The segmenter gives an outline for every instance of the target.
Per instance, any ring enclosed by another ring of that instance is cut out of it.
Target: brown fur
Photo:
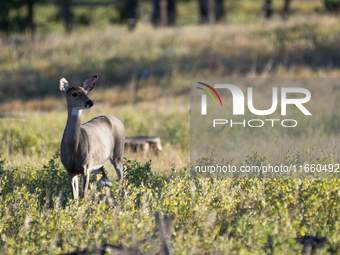
[[[93,76],[85,81],[82,87],[76,87],[68,88],[68,82],[62,77],[60,81],[60,89],[66,98],[68,110],[68,117],[67,122],[61,143],[61,161],[68,173],[73,196],[74,200],[78,198],[78,175],[82,175],[82,199],[87,193],[90,171],[95,170],[96,174],[103,174],[100,180],[101,186],[110,186],[111,184],[106,175],[102,167],[106,161],[110,160],[116,171],[119,179],[123,179],[123,160],[124,154],[125,132],[122,122],[113,116],[106,115],[97,117],[82,125],[80,123],[80,117],[82,109],[92,108],[93,102],[87,97],[87,93],[93,90],[97,77]]]

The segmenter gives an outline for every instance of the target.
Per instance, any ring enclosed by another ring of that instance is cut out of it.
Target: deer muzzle
[[[92,100],[90,100],[86,102],[85,107],[86,108],[91,108],[94,104]]]

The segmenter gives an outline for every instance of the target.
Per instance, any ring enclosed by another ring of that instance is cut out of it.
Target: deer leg
[[[79,193],[79,183],[78,176],[75,176],[75,181],[74,179],[75,185],[76,197],[78,201]]]
[[[86,195],[88,190],[89,181],[89,177],[90,177],[89,173],[84,173],[86,174],[82,176],[82,198],[85,198]]]
[[[96,176],[99,174],[102,176],[100,177],[99,181],[97,177],[97,182],[98,180],[100,184],[102,189],[105,187],[110,187],[112,186],[112,182],[110,181],[106,175],[103,167],[100,168],[92,171]],[[101,200],[103,200],[105,196],[103,193],[101,196]]]
[[[117,174],[117,180],[122,180],[123,178],[123,161],[118,158],[112,158],[114,159],[110,159],[111,163],[114,167]]]
[[[73,199],[78,201],[79,191],[78,182],[78,178],[75,174],[75,176],[71,176],[68,174],[69,181],[72,192]]]
[[[122,138],[124,139],[120,139],[115,145],[112,157],[110,159],[111,163],[114,167],[117,174],[117,179],[119,180],[123,180],[124,178],[123,173],[123,169],[124,151],[125,141],[125,137]]]
[[[120,180],[124,181],[123,170],[123,157],[120,158],[116,157],[118,158],[114,158],[110,159],[112,164],[114,167],[116,171],[117,175],[117,179],[118,181]],[[123,187],[120,192],[120,194],[123,198],[125,196],[125,192]],[[123,183],[124,185],[124,182]]]
[[[101,178],[99,180],[97,178],[97,182],[98,180],[100,184],[103,189],[104,186],[108,186],[108,187],[112,186],[112,182],[108,179],[107,175],[106,175],[103,167],[100,168],[92,171],[95,175],[101,174]]]

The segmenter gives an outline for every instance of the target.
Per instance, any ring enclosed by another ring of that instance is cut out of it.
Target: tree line
[[[77,4],[77,0],[2,0],[0,3],[0,30],[4,31],[8,33],[13,30],[21,32],[29,29],[33,35],[35,30],[34,15],[34,6],[38,3],[50,3],[57,5],[59,10],[59,16],[63,21],[66,33],[70,33],[72,29],[72,5]],[[150,0],[152,3],[153,11],[151,21],[154,26],[173,26],[176,24],[177,12],[176,5],[180,0]],[[210,19],[210,15],[214,15],[214,20],[217,22],[221,22],[226,15],[225,4],[226,0],[191,0],[194,1],[198,1],[199,6],[200,24],[208,23]],[[120,20],[127,23],[129,30],[133,30],[138,20],[138,12],[137,12],[139,0],[112,0],[112,3],[105,0],[105,4],[110,4],[114,5],[119,9],[120,15]],[[322,0],[326,9],[335,12],[340,12],[340,0]],[[271,18],[273,14],[273,0],[261,0],[263,3],[264,14],[267,19]],[[290,10],[291,0],[280,0],[284,3],[281,13],[283,18],[287,18]],[[18,15],[10,15],[10,11],[19,9],[24,7],[26,10],[26,15],[22,16]],[[98,2],[98,4],[104,4],[99,2]]]

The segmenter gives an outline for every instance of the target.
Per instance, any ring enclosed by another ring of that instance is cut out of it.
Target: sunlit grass
[[[160,137],[162,141],[163,151],[159,156],[154,155],[151,151],[145,159],[144,154],[126,154],[125,157],[144,161],[152,159],[154,168],[160,171],[171,168],[173,164],[181,168],[187,166],[189,162],[189,153],[188,149],[189,141],[189,127],[188,123],[189,103],[187,97],[162,97],[149,101],[144,101],[139,103],[113,106],[114,102],[102,100],[103,94],[96,91],[91,98],[96,104],[91,110],[84,111],[82,117],[82,124],[99,115],[108,114],[112,115],[122,120],[125,125],[126,136],[156,136]],[[66,103],[64,98],[50,99],[38,101],[21,102],[17,101],[3,105],[4,109],[11,109],[11,115],[4,116],[1,120],[0,124],[2,145],[1,146],[2,156],[15,165],[23,165],[27,162],[37,162],[41,163],[50,157],[59,153],[59,149],[60,143],[66,123],[67,115]],[[52,109],[46,106],[55,104],[56,108]],[[108,163],[107,167],[113,169]]]

